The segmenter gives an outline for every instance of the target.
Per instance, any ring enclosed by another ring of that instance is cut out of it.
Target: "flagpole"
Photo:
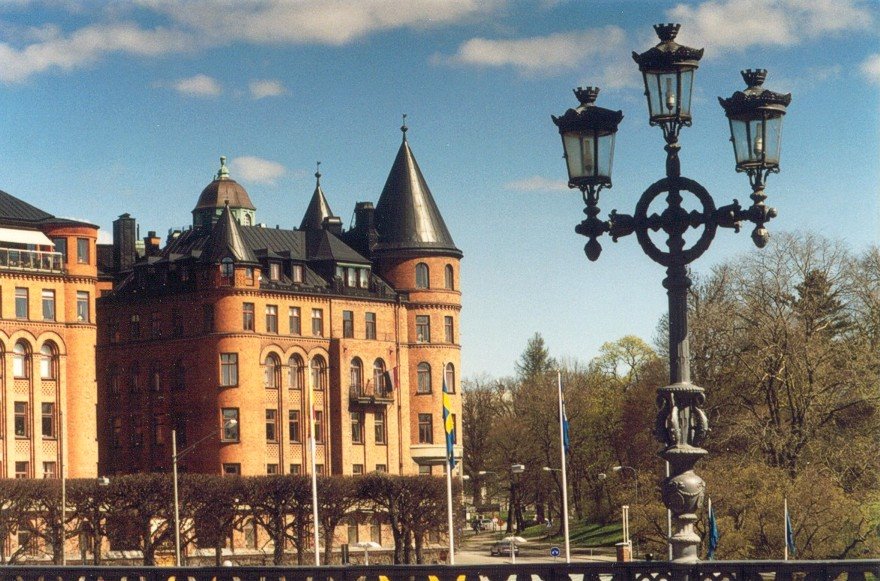
[[[568,510],[567,481],[567,468],[565,442],[565,429],[564,424],[565,416],[562,389],[561,371],[557,371],[558,386],[560,441],[561,463],[562,491],[562,512],[565,547],[565,556],[567,565],[571,562],[570,557],[569,523]]]
[[[788,516],[787,501],[787,497],[784,497],[784,556],[784,560],[787,561],[788,559],[788,523],[789,521]]]
[[[448,561],[448,565],[454,565],[454,541],[453,518],[452,491],[452,481],[451,474],[452,468],[448,460],[445,462],[446,468],[447,499],[448,517],[449,556]]]
[[[320,567],[319,532],[318,510],[317,489],[316,458],[317,451],[315,433],[314,385],[312,379],[312,374],[310,369],[309,375],[310,379],[309,392],[309,413],[310,433],[309,444],[311,460],[312,509],[315,555],[315,565]]]

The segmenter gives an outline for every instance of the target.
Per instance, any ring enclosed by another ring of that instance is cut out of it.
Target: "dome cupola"
[[[211,225],[217,222],[227,204],[234,219],[241,225],[250,226],[255,224],[255,208],[251,201],[247,192],[239,183],[229,177],[229,171],[226,165],[226,156],[221,156],[219,169],[214,180],[204,188],[193,211],[193,227],[198,228]]]

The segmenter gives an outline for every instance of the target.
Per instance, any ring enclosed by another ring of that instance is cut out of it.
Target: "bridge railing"
[[[444,565],[400,565],[304,567],[166,567],[10,566],[0,568],[0,580],[45,581],[351,581],[511,581],[637,581],[780,581],[874,581],[880,579],[880,560],[842,560],[838,561],[710,561],[689,565],[678,565],[665,562],[596,563],[496,564],[452,566]]]

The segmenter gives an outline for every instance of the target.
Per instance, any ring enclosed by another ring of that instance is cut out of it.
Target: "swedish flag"
[[[456,463],[454,455],[455,429],[455,425],[454,416],[452,410],[452,402],[447,391],[444,378],[442,395],[443,413],[443,420],[446,443],[446,452],[447,460],[451,469],[455,467]]]

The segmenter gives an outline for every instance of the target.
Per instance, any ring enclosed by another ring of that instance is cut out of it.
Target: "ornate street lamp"
[[[612,211],[607,221],[599,220],[598,193],[604,187],[611,187],[611,154],[613,138],[623,114],[594,107],[591,99],[581,99],[581,106],[554,120],[562,135],[569,174],[569,186],[582,190],[587,218],[574,229],[589,239],[584,252],[594,262],[602,251],[597,239],[607,233],[614,241],[634,233],[645,254],[668,270],[663,283],[668,295],[670,385],[657,388],[658,412],[653,433],[664,447],[659,455],[669,463],[670,474],[663,482],[663,500],[673,517],[671,541],[673,562],[696,562],[700,538],[694,530],[698,509],[702,507],[706,483],[692,470],[697,461],[708,452],[701,447],[710,428],[704,410],[705,390],[691,382],[687,330],[687,292],[692,284],[686,273],[689,264],[706,252],[720,226],[738,231],[743,220],[756,224],[752,237],[756,245],[763,248],[769,236],[764,226],[777,212],[764,205],[766,176],[779,170],[782,118],[792,97],[761,88],[767,71],[749,70],[742,73],[749,88],[721,101],[730,122],[737,171],[747,173],[752,187],[752,206],[743,210],[737,201],[719,208],[707,190],[697,182],[680,175],[678,135],[682,127],[691,125],[691,96],[694,74],[704,51],[675,43],[679,24],[661,24],[654,27],[661,43],[642,54],[632,53],[643,75],[651,126],[661,125],[666,146],[666,176],[650,186],[641,196],[632,215]],[[682,206],[684,193],[694,196],[702,208],[689,212]],[[696,242],[686,247],[685,234],[691,229],[702,230]],[[608,164],[591,166],[586,161],[600,159],[603,154],[601,142],[606,144]],[[660,213],[648,213],[653,202],[660,197],[667,203]],[[665,244],[656,245],[649,234],[662,231],[666,237]],[[582,117],[597,119],[601,116],[607,124],[580,122]]]

